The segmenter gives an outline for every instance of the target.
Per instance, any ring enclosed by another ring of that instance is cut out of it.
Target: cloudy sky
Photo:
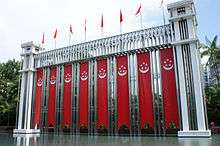
[[[119,12],[121,8],[124,17],[123,28],[123,32],[127,32],[140,29],[140,19],[134,16],[135,11],[138,9],[140,2],[142,3],[143,23],[144,28],[146,28],[163,24],[161,7],[160,6],[161,0],[2,0],[0,3],[0,63],[14,58],[18,61],[20,59],[19,55],[21,50],[20,46],[22,42],[33,41],[40,44],[43,31],[45,34],[45,43],[44,47],[48,50],[54,49],[53,34],[56,28],[58,29],[57,40],[57,47],[63,47],[68,45],[68,37],[69,25],[72,24],[73,30],[73,35],[71,44],[79,43],[84,41],[84,20],[87,19],[87,41],[100,38],[100,22],[102,12],[104,17],[104,35],[105,37],[119,34],[120,30],[119,23]],[[197,11],[199,25],[198,29],[199,33],[199,38],[203,41],[205,36],[211,38],[215,35],[220,35],[219,18],[218,6],[220,6],[220,0],[195,0]],[[178,1],[176,0],[164,0],[164,5],[171,2]]]

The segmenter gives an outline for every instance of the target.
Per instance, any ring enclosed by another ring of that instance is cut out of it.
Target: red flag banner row
[[[167,49],[162,49],[159,51],[160,57],[161,73],[162,91],[164,118],[165,127],[170,129],[170,126],[175,125],[178,129],[179,123],[178,106],[176,88],[173,53],[171,47]],[[151,75],[152,69],[151,70],[150,52],[145,52],[143,53],[137,53],[137,64],[138,86],[139,106],[140,124],[140,128],[143,129],[147,126],[151,128],[155,127],[155,120],[153,106],[153,100],[152,79]],[[129,96],[128,55],[116,57],[116,71],[117,109],[117,129],[124,127],[130,128],[130,109]],[[97,117],[96,125],[97,129],[108,129],[109,125],[108,98],[108,63],[107,59],[97,60],[97,99],[96,103],[97,107]],[[78,123],[78,128],[88,128],[89,120],[88,118],[89,112],[89,61],[80,63],[79,91]],[[72,64],[68,64],[64,65],[63,88],[63,96],[62,127],[70,127],[72,122],[71,120],[72,86],[72,78],[76,78],[72,73]],[[56,96],[57,76],[57,67],[50,67],[49,78],[48,111],[48,116],[47,127],[55,127]],[[34,116],[33,125],[39,127],[40,123],[42,92],[44,76],[43,69],[37,69],[36,76],[36,91],[34,105]]]

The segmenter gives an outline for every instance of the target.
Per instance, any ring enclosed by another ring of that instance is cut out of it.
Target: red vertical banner
[[[121,56],[117,57],[117,100],[118,118],[118,128],[120,129],[121,126],[127,126],[129,129],[130,125],[130,119],[129,102],[129,94],[128,77],[128,61],[127,56]]]
[[[72,89],[71,91],[72,83],[72,66],[70,63],[69,65],[65,65],[64,68],[64,78],[63,95],[63,112],[62,123],[62,127],[68,126],[69,128],[71,124],[71,101]]]
[[[37,126],[38,129],[40,125],[41,105],[42,94],[43,84],[43,69],[37,69],[36,76],[37,76],[36,79],[36,86],[35,95],[34,110],[34,124],[33,124],[35,128]]]
[[[146,125],[150,126],[152,129],[154,126],[154,119],[152,99],[153,96],[152,91],[151,77],[150,54],[148,53],[139,53],[141,54],[137,54],[138,75],[138,80],[139,104],[140,122],[140,126],[142,130],[145,126]]]
[[[79,89],[80,87],[79,100],[79,119],[78,123],[79,128],[83,126],[83,127],[87,127],[88,129],[88,74],[89,76],[88,69],[89,63],[87,62],[83,63],[81,63],[80,66],[80,82]]]
[[[57,68],[55,67],[51,68],[50,69],[50,75],[49,90],[48,105],[48,126],[50,127],[54,127],[55,125],[55,112],[56,96],[56,82],[57,72]]]
[[[172,125],[175,124],[175,125],[178,129],[179,125],[178,104],[177,99],[176,86],[175,75],[174,64],[173,53],[172,48],[167,48],[169,49],[164,49],[160,50],[161,66],[162,87],[163,104],[164,108],[165,127],[168,128]]]
[[[107,130],[108,126],[108,99],[107,76],[107,59],[102,59],[104,60],[98,60],[97,63],[97,125],[98,129],[102,127],[103,129],[103,125]]]

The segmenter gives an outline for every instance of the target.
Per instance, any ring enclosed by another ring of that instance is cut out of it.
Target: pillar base
[[[40,134],[40,129],[14,129],[13,132],[13,134]]]
[[[192,130],[188,131],[178,131],[178,137],[204,137],[205,138],[206,137],[207,138],[211,136],[211,131],[209,130],[201,131],[195,130]]]

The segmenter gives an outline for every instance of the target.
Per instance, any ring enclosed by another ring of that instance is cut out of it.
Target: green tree
[[[15,125],[16,110],[17,104],[19,100],[18,92],[19,76],[20,63],[18,61],[12,60],[7,61],[9,62],[4,63],[0,63],[0,116],[1,120],[0,121],[0,125]]]
[[[203,47],[203,52],[201,53],[201,57],[208,56],[208,61],[207,65],[211,66],[215,68],[216,68],[217,72],[216,74],[217,84],[213,85],[210,85],[205,88],[206,100],[207,107],[207,111],[209,123],[213,121],[216,125],[220,125],[220,113],[219,115],[220,109],[220,81],[218,69],[217,70],[219,63],[220,65],[220,47],[219,49],[217,45],[218,38],[217,34],[213,39],[211,42],[206,36],[206,44],[202,44],[201,47],[202,49]]]
[[[220,84],[220,79],[219,75],[218,66],[220,63],[220,48],[218,48],[217,44],[218,38],[217,34],[213,39],[211,42],[206,36],[206,44],[201,44],[201,47],[203,50],[201,54],[201,57],[207,56],[209,57],[208,60],[207,65],[211,66],[215,68],[216,68],[216,74],[215,78],[217,79],[217,83]]]

